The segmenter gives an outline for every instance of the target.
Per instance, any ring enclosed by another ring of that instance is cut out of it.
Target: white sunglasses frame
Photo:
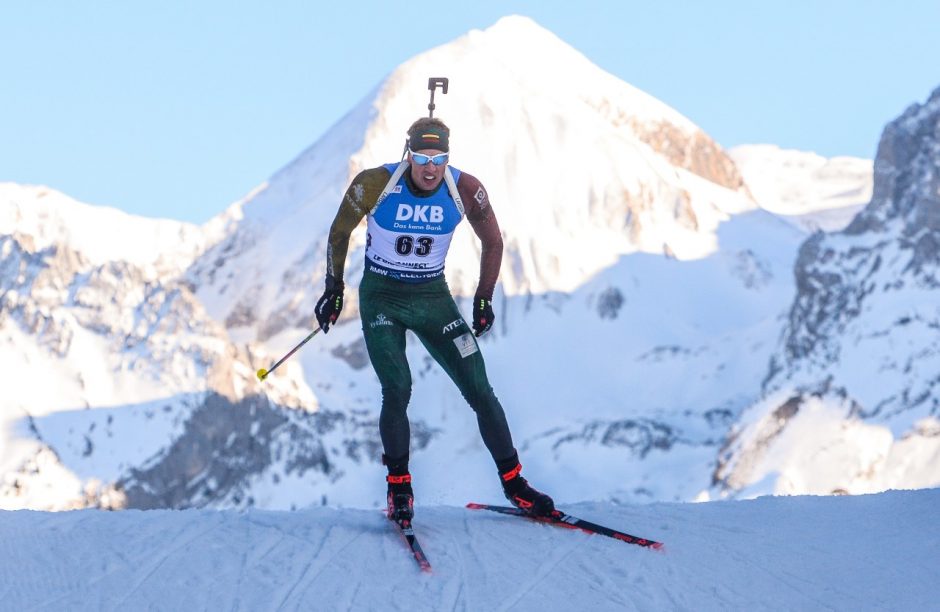
[[[449,158],[449,152],[444,152],[431,156],[426,154],[418,153],[414,151],[409,148],[408,150],[411,155],[413,161],[415,155],[427,158],[427,161],[423,164],[415,162],[417,165],[422,166],[426,165],[430,163],[436,166],[443,166],[448,162]],[[442,163],[437,163],[433,160],[442,156],[443,156],[444,160]]]

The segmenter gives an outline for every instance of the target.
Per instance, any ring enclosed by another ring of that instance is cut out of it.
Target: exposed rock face
[[[914,105],[884,130],[875,164],[874,199],[842,233],[813,235],[801,249],[795,272],[798,286],[798,294],[790,315],[785,356],[790,363],[806,359],[820,367],[833,363],[841,357],[843,336],[851,325],[862,321],[874,323],[874,310],[880,305],[899,296],[940,288],[940,124],[940,92],[939,88],[925,105]],[[906,326],[919,321],[925,325],[927,334],[937,322],[937,311],[928,307],[923,313],[918,306],[918,313],[897,309],[893,318],[879,320],[869,333],[884,333],[896,326]]]
[[[696,131],[690,136],[670,123],[663,122],[651,125],[646,125],[634,122],[632,127],[641,139],[676,166],[686,169],[697,175],[710,181],[736,191],[745,189],[743,178],[734,163],[718,144],[702,131]]]
[[[802,245],[795,268],[797,291],[779,353],[773,359],[764,385],[765,399],[744,418],[746,424],[734,431],[722,452],[714,480],[731,490],[743,489],[762,477],[759,467],[764,458],[799,449],[787,432],[794,427],[805,427],[811,417],[825,422],[842,420],[842,432],[857,431],[859,436],[886,438],[880,455],[860,469],[864,477],[847,473],[830,479],[827,489],[857,492],[877,481],[890,486],[887,474],[895,448],[905,444],[937,445],[936,439],[926,435],[940,414],[940,350],[935,339],[940,328],[940,194],[940,88],[922,105],[913,105],[884,129],[875,163],[874,198],[841,233],[816,233]],[[916,460],[909,471],[922,470],[926,481],[935,482],[938,476]],[[791,482],[808,476],[795,468],[787,477]],[[863,446],[849,447],[847,454],[863,452]],[[814,417],[802,408],[809,402],[814,408]],[[830,449],[846,442],[844,438],[831,441]],[[790,451],[781,450],[785,438]],[[926,457],[934,451],[918,451]]]
[[[640,458],[644,457],[653,450],[662,450],[667,451],[675,444],[680,441],[677,434],[669,425],[647,419],[624,419],[616,421],[593,421],[577,431],[561,432],[552,432],[545,435],[552,441],[552,449],[556,451],[568,444],[599,444],[606,447],[624,449]]]
[[[376,419],[365,412],[348,414],[334,411],[304,412],[281,408],[262,395],[253,395],[234,401],[222,395],[210,393],[193,413],[185,425],[183,433],[172,444],[142,467],[134,469],[116,485],[126,499],[125,507],[142,509],[203,507],[209,505],[232,507],[249,507],[256,504],[249,491],[254,480],[264,478],[275,484],[286,478],[301,478],[333,480],[340,477],[347,463],[379,462],[382,448]],[[436,433],[421,422],[412,424],[412,450],[422,450],[429,444]]]
[[[603,291],[598,295],[596,308],[599,316],[603,319],[608,319],[612,320],[616,319],[620,310],[624,304],[625,299],[622,292],[616,287],[609,287]]]
[[[855,235],[888,231],[891,223],[900,223],[902,237],[915,244],[923,240],[929,243],[917,251],[918,256],[931,258],[936,263],[936,233],[940,228],[940,88],[937,88],[924,105],[912,105],[901,116],[886,127],[880,141],[874,169],[875,175],[874,193],[871,204],[863,210],[846,230],[846,234]]]
[[[32,234],[24,228],[33,201],[0,213],[0,345],[13,368],[32,359],[16,376],[55,370],[43,405],[31,393],[0,404],[0,427],[9,425],[28,446],[0,476],[0,500],[46,508],[94,506],[148,508],[287,506],[354,499],[360,476],[381,472],[377,422],[381,393],[359,330],[355,287],[362,274],[364,227],[352,235],[343,319],[260,384],[254,376],[315,326],[314,306],[321,293],[329,227],[350,177],[400,151],[402,131],[426,102],[425,80],[433,61],[447,65],[454,83],[470,83],[485,65],[491,85],[446,98],[448,121],[460,139],[460,164],[485,180],[505,236],[496,329],[484,338],[488,368],[506,401],[519,446],[539,444],[554,464],[542,466],[567,486],[601,460],[620,467],[566,492],[575,501],[619,489],[651,498],[665,490],[690,500],[707,487],[718,449],[736,422],[713,475],[719,489],[743,491],[776,469],[789,469],[787,492],[859,491],[891,466],[936,455],[940,360],[935,340],[940,321],[937,303],[938,93],[887,128],[879,155],[876,198],[846,231],[807,240],[795,265],[797,296],[787,317],[780,315],[793,296],[789,273],[800,235],[755,208],[737,168],[719,146],[679,113],[601,71],[551,36],[535,33],[541,52],[514,55],[520,36],[506,28],[428,53],[392,75],[304,154],[215,221],[213,237],[195,237],[184,253],[164,252],[160,231],[130,260],[127,245],[95,250],[101,224],[75,215],[50,222],[39,214]],[[412,420],[412,452],[438,441],[434,456],[441,466],[485,455],[471,413],[447,376],[410,336],[408,349],[416,384]],[[479,244],[464,226],[448,259],[448,280],[465,314],[479,275]],[[802,456],[811,437],[822,455],[843,442],[845,456],[865,455],[861,461],[843,462],[821,486],[805,484],[812,469],[785,459],[788,451]],[[62,489],[73,497],[49,503],[30,492]],[[450,471],[438,470],[426,483],[450,483]],[[765,376],[765,367],[780,332],[781,343]],[[523,70],[498,58],[526,61]],[[168,229],[185,236],[202,228]]]

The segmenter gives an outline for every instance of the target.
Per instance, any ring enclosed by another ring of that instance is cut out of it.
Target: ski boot
[[[389,519],[400,524],[411,521],[414,513],[413,507],[414,499],[411,481],[411,476],[408,469],[409,454],[399,458],[391,458],[383,454],[382,461],[389,471],[386,479],[388,487],[387,492],[387,515]]]
[[[388,484],[387,502],[388,504],[387,516],[391,520],[398,523],[408,522],[413,518],[414,512],[413,507],[414,499],[410,474],[404,474],[402,475],[388,475],[386,479]]]
[[[534,516],[551,516],[555,511],[553,499],[545,494],[535,489],[520,475],[522,467],[518,460],[518,455],[514,454],[511,458],[497,463],[505,496],[514,506]]]

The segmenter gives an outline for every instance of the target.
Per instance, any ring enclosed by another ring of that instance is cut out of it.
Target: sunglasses
[[[416,165],[421,166],[427,165],[430,162],[436,166],[440,166],[446,164],[448,159],[449,153],[441,153],[433,156],[417,153],[409,149],[412,160]]]

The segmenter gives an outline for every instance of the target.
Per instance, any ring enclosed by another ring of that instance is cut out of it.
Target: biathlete
[[[536,515],[549,515],[554,509],[553,499],[531,487],[521,475],[521,467],[503,409],[487,378],[484,360],[475,338],[489,331],[494,321],[492,298],[501,263],[503,245],[498,224],[487,194],[479,179],[448,165],[450,129],[437,118],[421,118],[408,129],[407,156],[403,161],[365,170],[356,176],[345,193],[330,230],[325,290],[316,307],[317,322],[325,333],[337,320],[343,305],[343,275],[350,234],[363,217],[367,217],[366,263],[359,293],[362,328],[370,360],[381,384],[382,400],[379,424],[387,471],[388,518],[397,521],[412,520],[414,499],[409,470],[410,427],[407,412],[413,381],[406,357],[405,330],[411,330],[454,382],[476,414],[482,438],[496,465],[505,495],[513,505]],[[444,277],[445,260],[455,230],[465,215],[482,244],[480,276],[473,303],[472,331],[459,312]]]

